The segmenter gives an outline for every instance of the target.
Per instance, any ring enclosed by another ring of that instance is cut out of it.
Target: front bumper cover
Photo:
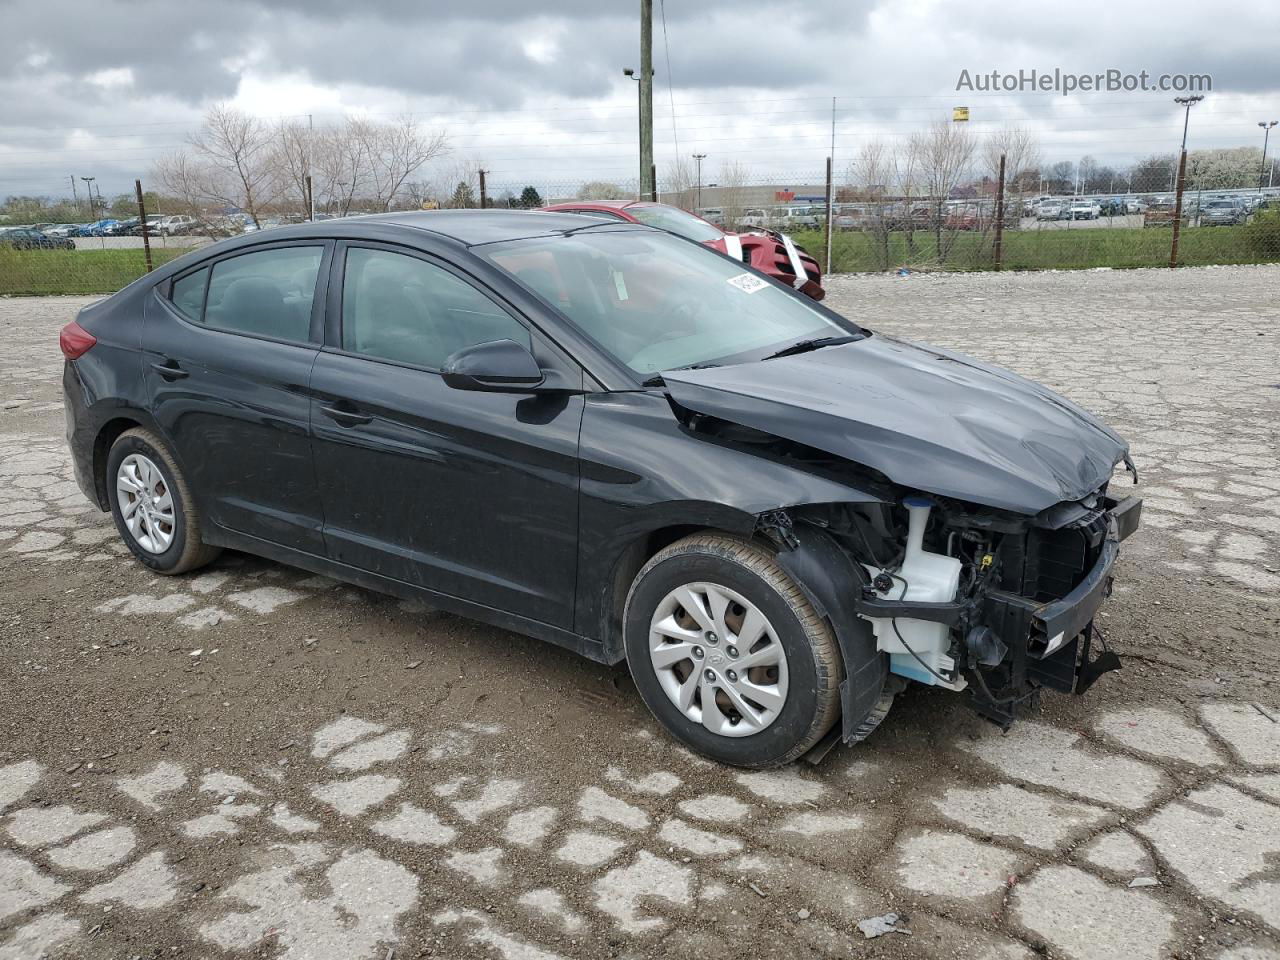
[[[880,599],[871,588],[865,588],[855,602],[856,612],[865,617],[901,617],[942,623],[964,636],[974,626],[988,626],[1008,648],[1009,687],[1035,689],[1028,682],[1066,692],[1084,693],[1102,674],[1120,667],[1119,657],[1108,651],[1091,661],[1094,617],[1112,591],[1112,570],[1119,553],[1119,544],[1136,530],[1140,522],[1142,501],[1135,496],[1121,500],[1105,499],[1106,533],[1093,564],[1069,593],[1057,600],[1042,602],[1009,591],[993,590],[959,602],[918,603]],[[993,698],[982,684],[975,691],[974,706],[982,714],[1007,725],[1013,718],[1013,697]]]

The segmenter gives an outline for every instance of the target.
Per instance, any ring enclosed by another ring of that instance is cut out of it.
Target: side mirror
[[[533,355],[526,347],[509,339],[504,339],[477,344],[461,349],[447,358],[441,371],[444,382],[451,387],[464,390],[516,393],[534,392],[544,381],[544,375]]]

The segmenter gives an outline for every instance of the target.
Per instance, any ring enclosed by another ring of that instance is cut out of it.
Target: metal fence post
[[[1176,182],[1175,216],[1172,226],[1172,240],[1169,266],[1174,269],[1177,265],[1178,250],[1182,213],[1187,152],[1183,149],[1180,156]]]
[[[833,158],[829,155],[826,159],[826,182],[825,239],[825,272],[829,275],[832,271],[833,241]]]
[[[149,227],[147,222],[142,187],[139,179],[135,179],[135,186],[137,203],[142,236],[146,271],[151,272],[153,268],[152,257],[150,246]]]
[[[1002,264],[1002,252],[1004,217],[1004,199],[1006,156],[1002,152],[999,161],[997,191],[995,205],[995,216],[993,250],[993,270],[1000,271]]]

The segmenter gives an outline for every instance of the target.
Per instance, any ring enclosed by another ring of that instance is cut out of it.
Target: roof
[[[660,205],[664,206],[667,204],[658,204],[651,201],[643,201],[630,199],[614,200],[580,200],[566,201],[544,207],[544,210],[552,211],[570,208],[588,208],[595,207],[615,209],[622,209],[634,206],[651,206]]]
[[[540,236],[547,236],[583,226],[582,216],[574,214],[534,211],[458,209],[460,210],[406,211],[347,219],[345,223],[380,222],[411,227],[436,233],[470,246],[480,244]]]

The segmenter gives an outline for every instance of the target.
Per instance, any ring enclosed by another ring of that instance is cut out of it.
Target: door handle
[[[168,381],[172,381],[188,377],[189,373],[181,369],[178,365],[176,361],[169,360],[164,362],[156,362],[151,364],[152,369],[156,371],[162,378]]]
[[[321,407],[321,412],[335,421],[341,426],[350,427],[369,423],[373,420],[372,416],[358,413],[351,409],[346,409],[336,406]]]

